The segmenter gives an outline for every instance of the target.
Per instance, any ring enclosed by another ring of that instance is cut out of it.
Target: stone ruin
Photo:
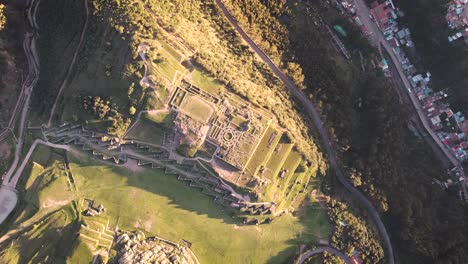
[[[136,263],[143,264],[150,263],[173,264],[184,264],[199,263],[193,260],[186,246],[180,246],[158,238],[145,238],[145,236],[142,232],[138,231],[136,232],[125,232],[116,236],[114,247],[118,253],[117,254],[115,263],[122,264],[132,264]]]
[[[86,216],[98,216],[102,214],[105,210],[105,207],[101,204],[100,204],[97,206],[95,206],[95,201],[93,200],[88,200],[88,208],[84,210],[83,214]]]

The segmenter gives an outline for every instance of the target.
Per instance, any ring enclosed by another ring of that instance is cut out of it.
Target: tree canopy
[[[6,24],[6,17],[4,13],[5,6],[2,4],[0,4],[0,31],[3,30]]]

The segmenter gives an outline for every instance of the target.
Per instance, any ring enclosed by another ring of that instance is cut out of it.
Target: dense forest
[[[395,89],[379,70],[374,68],[371,62],[375,55],[359,34],[357,29],[351,25],[334,8],[321,1],[310,1],[306,2],[290,1],[286,2],[261,0],[234,0],[229,2],[228,7],[241,24],[257,39],[268,54],[281,62],[285,72],[290,72],[287,66],[292,64],[300,66],[297,71],[304,75],[303,84],[305,91],[320,108],[332,135],[334,135],[341,159],[352,182],[372,199],[385,218],[392,235],[392,240],[397,256],[397,263],[464,263],[468,257],[468,243],[465,238],[468,234],[468,224],[465,220],[468,216],[468,211],[454,194],[442,190],[432,184],[433,179],[442,177],[445,173],[429,148],[422,140],[411,134],[407,127],[408,113],[409,109],[399,103]],[[342,40],[352,53],[352,61],[347,61],[340,57],[331,46],[321,21],[331,26],[338,24],[344,27],[349,36]],[[375,259],[366,258],[365,263],[374,263]],[[430,15],[420,15],[426,19],[431,19]],[[287,44],[287,46],[274,44],[277,43]],[[342,249],[340,244],[334,245]]]

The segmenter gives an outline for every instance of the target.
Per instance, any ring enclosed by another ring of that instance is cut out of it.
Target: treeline
[[[337,149],[351,181],[372,199],[383,215],[391,232],[399,263],[463,263],[468,257],[468,243],[465,238],[468,233],[468,223],[464,220],[468,216],[468,212],[456,195],[441,190],[432,184],[433,179],[446,177],[446,173],[424,141],[415,137],[407,128],[408,114],[405,106],[400,104],[395,89],[379,70],[373,68],[371,61],[376,58],[368,45],[363,43],[355,27],[341,17],[335,9],[324,2],[310,1],[306,3],[302,2],[290,1],[286,4],[280,4],[276,1],[250,0],[248,9],[258,10],[257,13],[250,11],[243,12],[242,0],[232,0],[230,6],[237,6],[236,18],[247,26],[257,38],[264,38],[264,42],[273,43],[276,38],[288,38],[290,44],[280,55],[284,63],[295,62],[300,66],[304,75],[305,91],[321,109],[335,142]],[[329,44],[328,36],[324,34],[320,19],[331,25],[339,24],[347,30],[349,36],[343,40],[350,51],[353,58],[351,62],[344,61]],[[253,18],[254,14],[276,20],[288,29],[288,34],[285,36],[267,28],[267,35],[255,33],[263,27],[251,23],[263,19]],[[344,242],[353,243],[347,236],[341,236]],[[283,12],[271,11],[281,7]],[[376,263],[367,258],[366,263]]]
[[[335,229],[330,242],[330,246],[343,250],[344,253],[351,256],[358,252],[365,263],[378,263],[383,259],[384,251],[377,238],[376,239],[371,227],[365,224],[365,220],[361,217],[357,216],[350,212],[347,205],[341,202],[332,199],[328,204],[328,213],[330,220],[334,223]],[[326,255],[323,263],[328,263],[332,264],[337,262],[336,256]]]

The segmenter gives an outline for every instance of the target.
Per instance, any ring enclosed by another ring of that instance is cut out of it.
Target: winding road
[[[32,92],[34,87],[38,80],[39,72],[39,66],[37,54],[35,50],[35,38],[37,34],[34,29],[33,33],[27,32],[23,44],[24,51],[28,62],[28,75],[26,79],[23,84],[23,97],[18,99],[24,102],[22,104],[20,123],[18,129],[18,138],[17,143],[15,147],[15,154],[14,159],[9,169],[3,179],[9,179],[15,170],[18,164],[20,156],[24,141],[23,135],[25,123],[26,121]],[[28,17],[30,25],[34,28],[35,22],[35,17],[30,17],[31,9],[34,9],[35,0],[31,0],[29,8]],[[15,107],[13,114],[13,117],[18,115],[20,109]],[[15,128],[13,123],[10,129]],[[38,0],[37,4],[40,4],[40,0]]]
[[[316,127],[318,131],[324,148],[328,155],[331,168],[333,169],[338,180],[358,201],[368,212],[374,221],[386,249],[386,256],[389,264],[394,264],[394,254],[390,238],[382,221],[377,211],[370,201],[346,179],[338,163],[328,135],[325,129],[318,113],[314,105],[302,91],[284,74],[280,70],[272,61],[255,43],[239,25],[237,21],[232,16],[224,5],[221,0],[215,0],[218,6],[231,24],[252,49],[270,68],[274,73],[284,84],[289,90],[294,98],[301,103]]]
[[[5,175],[2,178],[2,184],[0,188],[0,225],[14,208],[18,199],[15,188],[9,184],[10,179],[17,168],[23,147],[24,141],[24,135],[23,137],[24,128],[27,117],[32,91],[38,80],[39,74],[39,62],[36,50],[35,40],[37,36],[37,28],[34,26],[37,25],[35,17],[37,7],[40,3],[40,0],[31,0],[28,7],[27,16],[30,25],[34,32],[27,32],[23,43],[23,47],[28,63],[28,76],[21,86],[23,86],[21,95],[12,115],[13,122],[9,129],[13,130],[19,110],[21,115],[18,130],[18,139],[15,148],[15,153],[13,161]]]
[[[399,78],[406,89],[412,104],[419,118],[420,122],[433,141],[449,161],[453,167],[461,168],[461,164],[450,151],[442,142],[431,127],[428,120],[416,95],[412,92],[412,88],[400,62],[394,53],[392,48],[376,24],[371,18],[371,13],[369,8],[366,4],[364,0],[354,0],[356,13],[359,17],[361,21],[367,28],[373,32],[370,37],[370,40],[373,45],[378,47],[379,45],[384,48],[390,57],[399,75],[394,77]],[[461,185],[465,201],[468,202],[468,191],[465,183],[468,182],[468,178],[466,174],[464,176],[464,181]]]

